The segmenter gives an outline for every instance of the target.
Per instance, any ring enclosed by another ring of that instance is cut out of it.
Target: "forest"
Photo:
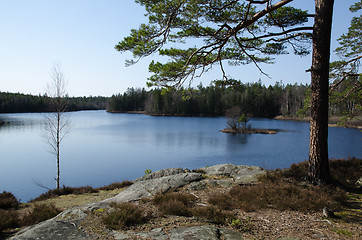
[[[301,84],[287,85],[278,82],[272,86],[265,86],[260,81],[255,83],[242,83],[233,79],[227,86],[224,81],[217,80],[205,88],[201,83],[195,88],[172,91],[163,90],[158,88],[151,90],[129,88],[125,93],[121,94],[113,95],[109,100],[107,111],[114,112],[145,111],[146,114],[155,115],[196,116],[215,116],[224,115],[227,110],[235,106],[241,107],[242,111],[249,116],[254,117],[266,117],[271,118],[280,115],[297,117],[308,116],[309,112],[308,110],[310,101],[310,86]],[[355,109],[350,106],[356,106],[361,99],[347,99],[339,100],[330,104],[330,112],[337,116],[345,114],[350,114],[355,113]]]
[[[50,107],[50,99],[45,95],[33,95],[17,93],[0,92],[0,113],[12,113],[35,112],[49,112],[51,108]],[[99,97],[67,97],[67,111],[92,110],[97,110],[106,109],[107,99],[109,98],[97,96]]]
[[[227,110],[235,106],[240,107],[243,112],[250,117],[265,117],[272,118],[279,115],[291,117],[301,117],[309,115],[310,97],[310,86],[301,84],[285,84],[277,82],[272,86],[266,86],[259,81],[254,83],[244,83],[234,80],[225,81],[215,80],[208,86],[204,87],[201,83],[195,88],[182,88],[178,90],[171,90],[156,88],[149,90],[145,90],[145,88],[130,88],[122,94],[117,94],[110,97],[67,97],[67,111],[94,110],[102,110],[107,109],[108,112],[126,112],[141,111],[151,115],[196,116],[219,116],[224,115]],[[44,95],[33,95],[17,93],[0,92],[0,113],[45,112],[50,112],[50,100],[48,96]],[[344,87],[342,85],[331,94],[330,114],[334,116],[347,115],[358,115],[361,98],[358,94],[345,97],[344,91]]]

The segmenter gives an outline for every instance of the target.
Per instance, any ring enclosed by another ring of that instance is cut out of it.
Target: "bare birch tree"
[[[47,86],[47,94],[49,98],[50,102],[51,110],[50,108],[51,113],[45,116],[45,138],[47,143],[51,149],[51,153],[55,155],[56,159],[57,167],[56,187],[58,191],[60,188],[60,145],[62,141],[69,131],[70,129],[70,117],[69,113],[66,113],[67,108],[66,91],[66,83],[62,69],[59,64],[55,64],[51,70],[50,75],[50,80]]]

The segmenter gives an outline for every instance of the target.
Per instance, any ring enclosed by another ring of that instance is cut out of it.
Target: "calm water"
[[[225,117],[210,118],[174,117],[156,117],[134,114],[111,114],[104,111],[84,111],[72,113],[72,129],[61,145],[61,183],[68,186],[79,186],[90,185],[96,187],[102,186],[116,181],[132,180],[143,175],[146,169],[156,170],[172,167],[177,167],[193,169],[210,165],[222,163],[228,163],[250,165],[257,165],[268,169],[289,167],[293,163],[305,160],[308,156],[309,124],[304,122],[282,121],[266,119],[251,119],[252,127],[280,129],[284,130],[275,135],[254,134],[250,135],[232,135],[218,132],[225,127]],[[1,118],[5,118],[13,124],[0,127],[0,191],[11,191],[24,202],[37,196],[46,190],[37,186],[37,183],[53,188],[55,187],[56,167],[54,156],[50,153],[48,145],[44,142],[42,124],[45,117],[41,114],[31,114],[2,114]],[[362,133],[357,129],[329,128],[329,154],[330,158],[362,157]]]

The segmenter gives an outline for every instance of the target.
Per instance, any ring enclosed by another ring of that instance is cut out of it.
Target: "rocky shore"
[[[329,127],[344,127],[353,128],[362,129],[362,122],[361,118],[362,116],[358,116],[356,119],[352,120],[349,121],[344,124],[341,123],[342,117],[334,116],[333,116],[329,118]],[[310,122],[310,117],[301,117],[303,118],[292,116],[287,116],[279,115],[281,116],[277,116],[273,119],[280,120],[284,120],[299,121]]]
[[[174,168],[157,171],[134,180],[134,184],[130,186],[116,196],[97,202],[66,210],[55,217],[44,222],[23,229],[10,238],[11,240],[20,239],[24,240],[37,239],[51,239],[55,240],[74,239],[82,240],[89,239],[216,239],[242,239],[242,233],[214,225],[205,225],[185,227],[175,227],[166,232],[159,227],[146,232],[121,231],[110,231],[102,236],[98,236],[82,227],[82,222],[87,221],[93,212],[99,209],[110,211],[112,203],[129,202],[134,202],[146,197],[168,192],[184,187],[190,190],[205,189],[208,185],[230,187],[234,184],[250,184],[257,181],[260,176],[265,174],[265,171],[259,167],[251,166],[239,166],[228,164],[222,164],[191,171],[186,169]],[[228,177],[220,179],[214,179],[204,178],[207,176]]]
[[[153,172],[133,181],[132,185],[124,189],[115,196],[96,202],[68,209],[51,219],[23,229],[10,238],[11,240],[51,239],[55,240],[72,239],[84,240],[89,239],[165,239],[176,240],[183,239],[187,240],[200,239],[218,240],[261,239],[291,239],[295,240],[306,239],[354,239],[349,237],[345,238],[334,231],[335,226],[328,220],[323,220],[322,213],[308,214],[291,211],[266,210],[250,213],[238,213],[240,218],[247,219],[254,225],[253,230],[247,231],[248,226],[241,228],[234,228],[229,226],[216,224],[210,221],[202,220],[194,217],[164,216],[149,223],[126,230],[111,230],[101,226],[100,222],[96,220],[98,214],[114,211],[114,204],[132,202],[140,207],[147,202],[143,199],[148,199],[160,194],[165,194],[173,191],[182,192],[194,195],[198,205],[207,205],[207,197],[212,193],[218,193],[230,190],[233,186],[258,184],[260,177],[266,174],[266,171],[259,167],[253,166],[238,166],[230,164],[220,164],[191,171],[187,169],[173,168]]]

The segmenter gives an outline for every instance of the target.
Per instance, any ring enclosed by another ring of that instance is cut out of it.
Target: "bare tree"
[[[47,94],[50,100],[51,112],[45,116],[45,138],[47,143],[51,148],[51,152],[56,156],[57,168],[57,177],[55,178],[56,182],[57,190],[61,189],[60,188],[60,145],[62,141],[69,131],[70,129],[70,115],[66,113],[67,108],[66,91],[66,83],[62,69],[59,64],[55,64],[51,70],[50,75],[50,80],[47,86]]]
[[[240,128],[240,122],[238,121],[241,115],[242,115],[242,111],[241,111],[240,107],[235,106],[227,110],[225,114],[227,118],[227,124],[233,131],[238,132]]]

